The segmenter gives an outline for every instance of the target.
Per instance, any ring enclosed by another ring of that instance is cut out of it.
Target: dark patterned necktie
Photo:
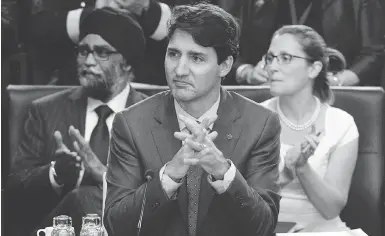
[[[109,132],[108,127],[106,123],[106,119],[114,112],[106,105],[102,105],[98,107],[95,110],[98,116],[98,121],[93,131],[92,132],[90,140],[90,146],[93,151],[99,159],[104,165],[106,165],[109,148],[110,135]]]
[[[200,165],[196,165],[194,166],[190,166],[189,170],[186,177],[187,177],[187,185],[188,207],[188,225],[189,235],[191,236],[195,236],[196,234],[197,221],[199,204],[199,197],[200,189],[201,177],[203,173],[203,169]],[[211,131],[208,127],[208,131],[211,132]],[[199,124],[201,123],[197,121],[195,121]]]
[[[199,200],[200,186],[201,178],[203,171],[202,167],[198,165],[194,166],[191,166],[187,174],[187,183],[188,205],[188,223],[189,235],[191,236],[195,236],[196,234],[198,211]]]

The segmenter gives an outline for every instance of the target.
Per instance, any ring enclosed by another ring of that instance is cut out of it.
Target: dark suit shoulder
[[[79,88],[71,88],[62,91],[56,92],[52,94],[47,95],[37,99],[32,102],[33,105],[44,108],[45,107],[56,106],[61,104],[66,101],[70,99],[69,96]]]
[[[242,112],[247,114],[247,116],[254,117],[254,119],[256,114],[260,120],[262,118],[267,118],[273,114],[274,112],[270,110],[262,105],[244,96],[232,91],[229,91],[230,95],[234,98],[233,99],[237,104],[238,109]]]
[[[140,100],[144,100],[149,97],[149,96],[143,93],[136,90],[135,91],[137,95],[140,99]]]
[[[164,103],[168,96],[170,92],[169,91],[165,91],[154,95],[143,100],[127,108],[121,112],[125,117],[130,117],[130,119],[143,117],[147,117],[154,113],[160,105]]]

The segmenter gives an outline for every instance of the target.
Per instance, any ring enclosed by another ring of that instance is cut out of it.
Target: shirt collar
[[[105,103],[99,100],[89,97],[88,98],[87,108],[87,112],[91,112],[101,105],[108,105],[113,111],[115,113],[122,111],[126,106],[127,101],[130,91],[130,86],[127,82],[127,86],[117,95],[109,101]]]
[[[184,110],[183,109],[175,99],[174,100],[174,104],[177,117],[180,115],[187,117],[189,119],[193,119],[193,120],[201,122],[206,118],[212,117],[216,115],[219,107],[220,99],[220,93],[218,97],[218,98],[211,108],[207,110],[204,114],[197,119],[193,117]],[[182,121],[178,119],[178,122],[180,130],[182,131],[186,126]],[[213,124],[212,123],[209,127],[212,131],[213,125]]]

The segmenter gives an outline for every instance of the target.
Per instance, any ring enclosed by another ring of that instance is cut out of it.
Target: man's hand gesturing
[[[56,173],[55,180],[58,184],[62,185],[71,185],[75,186],[78,179],[81,168],[81,159],[76,152],[71,152],[68,148],[63,142],[61,133],[59,131],[55,131],[54,136],[55,140],[57,144],[57,148],[54,156],[55,164],[54,169]]]

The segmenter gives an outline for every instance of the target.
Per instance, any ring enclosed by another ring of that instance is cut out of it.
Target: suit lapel
[[[242,128],[240,122],[235,122],[240,118],[240,114],[231,94],[226,91],[225,89],[221,88],[221,99],[220,104],[218,110],[218,120],[214,123],[213,130],[218,132],[218,136],[214,142],[216,146],[223,154],[225,158],[229,159],[233,159],[233,152],[237,142],[242,132]],[[199,205],[197,228],[198,230],[207,214],[208,209],[215,194],[214,190],[210,185],[207,180],[207,174],[208,173],[204,172],[201,183],[201,187]]]
[[[140,93],[135,90],[131,85],[130,88],[129,96],[127,97],[126,108],[131,106],[132,105],[133,105],[143,100],[143,99]]]
[[[170,93],[166,93],[162,98],[163,100],[157,108],[154,115],[154,119],[157,121],[157,125],[153,127],[151,131],[152,133],[153,139],[163,164],[169,162],[181,147],[181,142],[174,137],[174,132],[179,131],[179,127],[174,106],[172,97]]]
[[[84,137],[85,129],[86,110],[87,108],[87,98],[82,88],[81,87],[74,89],[74,90],[69,96],[70,102],[68,107],[66,113],[70,115],[66,116],[68,117],[67,122],[68,122],[67,127],[67,131],[70,125],[72,125],[80,131],[80,132]]]
[[[163,165],[170,161],[181,147],[181,142],[174,137],[174,132],[179,131],[179,126],[176,115],[173,98],[170,92],[167,92],[162,98],[163,100],[160,104],[155,112],[154,118],[158,124],[151,130],[154,142],[157,148],[159,155],[161,158]],[[181,214],[185,222],[187,222],[187,197],[186,180],[181,186],[178,191],[178,203],[181,210]]]

